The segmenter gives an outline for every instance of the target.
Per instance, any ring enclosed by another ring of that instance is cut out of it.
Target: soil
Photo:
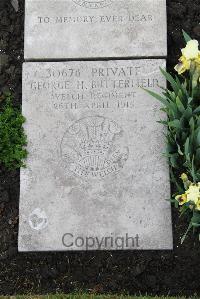
[[[196,235],[189,235],[184,244],[180,246],[180,237],[185,231],[187,225],[185,219],[179,219],[177,210],[172,209],[173,219],[174,247],[173,251],[94,252],[52,253],[18,253],[17,248],[18,222],[19,188],[19,171],[8,171],[1,165],[0,170],[0,295],[29,294],[40,294],[61,292],[66,293],[82,290],[88,292],[108,293],[151,294],[189,295],[200,294],[200,244]],[[21,84],[23,53],[24,0],[20,2],[20,10],[16,13],[8,0],[0,0],[0,93],[11,89],[15,97],[15,106],[21,107]],[[172,70],[180,54],[180,49],[184,44],[181,31],[183,29],[196,39],[200,39],[200,0],[168,0],[168,70]]]

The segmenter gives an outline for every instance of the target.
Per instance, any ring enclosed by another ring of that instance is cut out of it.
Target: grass
[[[9,296],[1,297],[0,295],[0,299],[187,299],[184,297],[180,296],[174,297],[168,297],[160,296],[162,297],[156,296],[157,297],[145,296],[138,296],[140,297],[134,296],[114,295],[97,295],[93,294],[89,295],[85,294],[75,295],[70,294],[68,295],[56,295],[36,296],[27,295],[21,296]],[[188,299],[200,299],[200,297],[196,296],[192,296],[187,298]]]

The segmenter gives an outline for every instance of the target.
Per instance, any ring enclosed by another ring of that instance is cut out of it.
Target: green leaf
[[[192,117],[189,122],[190,127],[191,131],[192,136],[193,135],[195,126],[194,118]]]
[[[190,142],[189,137],[188,137],[185,143],[184,148],[185,156],[188,156],[189,152],[190,154],[189,148]]]
[[[175,80],[170,73],[166,72],[164,69],[160,68],[161,73],[162,73],[167,80],[171,85],[176,95],[178,94],[179,89]]]
[[[200,128],[198,128],[198,133],[196,139],[197,146],[200,146]]]
[[[193,100],[193,98],[192,97],[188,97],[188,104],[190,104]]]
[[[170,160],[169,158],[170,163],[173,168],[178,168],[179,164],[178,166],[178,160],[179,156],[176,152],[175,154],[170,155]]]
[[[184,155],[183,152],[182,152],[179,144],[177,144],[178,150],[179,155],[183,156]]]
[[[180,120],[176,119],[175,120],[168,122],[168,126],[171,127],[177,128],[180,129],[181,127],[181,125]]]
[[[196,163],[194,164],[200,164],[200,149],[199,147],[196,151],[196,153],[195,157]]]
[[[174,102],[176,102],[176,95],[174,91],[167,90],[167,92],[165,93],[163,93],[163,95]]]
[[[196,228],[200,227],[200,224],[199,224],[192,222],[192,226]]]
[[[185,240],[189,231],[190,231],[192,227],[192,223],[190,223],[187,229],[187,230],[181,239],[181,243],[182,245]]]
[[[144,88],[142,89],[145,91],[153,97],[157,99],[158,100],[167,107],[169,106],[169,104],[167,100],[158,94],[150,90],[148,90]]]
[[[192,224],[193,223],[200,224],[200,212],[196,212],[196,210],[193,214],[192,218],[191,219]]]
[[[183,36],[184,38],[186,43],[191,40],[193,39],[183,30],[182,29]]]
[[[187,205],[183,205],[180,210],[181,214],[180,213],[180,217],[184,215],[188,210],[188,206]]]
[[[195,114],[196,114],[200,113],[200,106],[199,106],[192,112]]]
[[[163,121],[161,120],[156,122],[159,123],[163,125],[168,126],[168,122],[167,121]]]
[[[190,119],[192,117],[193,113],[192,112],[192,108],[189,106],[188,106],[185,111],[183,115],[186,119]]]
[[[189,104],[189,100],[190,98],[186,87],[185,84],[181,83],[178,76],[176,75],[175,77],[177,85],[182,92],[183,95],[185,99],[186,100],[188,101]]]
[[[194,160],[194,156],[193,154],[192,161],[191,173],[193,180],[193,182],[196,183],[196,176],[195,171]]]
[[[185,111],[185,108],[179,97],[177,95],[176,100],[176,104],[178,108],[178,110],[182,113],[186,112]]]

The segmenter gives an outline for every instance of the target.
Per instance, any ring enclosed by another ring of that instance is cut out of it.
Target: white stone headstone
[[[155,121],[164,117],[159,110],[160,104],[144,92],[141,87],[149,88],[158,92],[158,85],[165,86],[165,81],[160,74],[159,66],[165,67],[165,59],[153,60],[139,60],[109,61],[25,63],[23,68],[23,113],[27,119],[25,127],[28,138],[28,152],[27,168],[21,170],[19,241],[19,251],[87,250],[136,249],[172,249],[172,232],[170,203],[165,200],[170,198],[169,172],[166,160],[162,155],[165,148],[164,141],[163,126]]]
[[[25,19],[25,59],[34,60],[52,59],[93,58],[107,58],[138,57],[163,57],[167,55],[166,12],[166,0],[64,0],[26,0]]]

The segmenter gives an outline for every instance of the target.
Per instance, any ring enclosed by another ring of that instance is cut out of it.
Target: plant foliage
[[[172,200],[177,208],[180,208],[181,214],[186,214],[189,218],[189,226],[187,232],[192,228],[195,230],[200,227],[200,145],[200,52],[196,46],[198,42],[191,39],[187,33],[183,32],[184,37],[187,44],[186,48],[182,50],[182,55],[178,64],[175,68],[179,74],[172,75],[161,68],[161,72],[168,82],[168,88],[164,89],[161,95],[148,90],[147,92],[163,104],[162,110],[167,114],[167,120],[159,121],[168,128],[166,137],[167,143],[166,154],[170,166],[171,178],[177,188],[177,192]],[[184,241],[186,233],[181,240]]]
[[[19,110],[13,107],[13,102],[12,104],[13,99],[10,93],[3,96],[3,106],[0,112],[0,162],[4,165],[9,169],[15,169],[25,165],[24,160],[27,156],[27,150],[24,148],[27,144],[27,138],[24,132],[23,126],[22,126],[25,121],[25,119]]]

